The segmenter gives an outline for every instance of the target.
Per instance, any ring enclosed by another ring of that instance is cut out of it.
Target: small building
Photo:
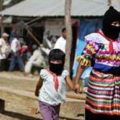
[[[9,17],[11,17],[14,24],[15,23],[17,22],[17,26],[21,28],[24,28],[23,23],[21,27],[21,21],[23,21],[28,25],[31,27],[33,27],[39,39],[42,39],[40,40],[42,43],[43,35],[49,30],[53,37],[54,36],[59,36],[61,31],[61,29],[64,25],[64,19],[65,11],[64,13],[65,0],[59,0],[61,1],[55,0],[47,0],[49,1],[43,0],[25,0],[15,5],[4,10],[0,13],[4,18]],[[80,21],[80,20],[87,19],[94,19],[99,18],[101,19],[104,13],[108,8],[108,0],[72,0],[71,14],[72,18],[72,24],[73,26],[77,24],[78,26]],[[111,3],[116,9],[120,10],[120,0],[111,0],[113,2]],[[6,27],[8,26],[13,27],[11,23],[6,25],[4,26]],[[37,31],[41,31],[42,33],[38,32],[40,33],[38,35]],[[42,37],[40,37],[41,35]]]

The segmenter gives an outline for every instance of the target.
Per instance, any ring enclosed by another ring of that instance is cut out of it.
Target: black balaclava
[[[102,30],[105,35],[106,36],[114,40],[118,38],[119,36],[120,31],[120,27],[116,27],[111,25],[112,22],[116,21],[120,21],[120,12],[119,12],[112,7],[110,7],[106,12],[104,15],[103,20],[103,25]]]
[[[50,71],[51,71],[57,75],[61,75],[62,72],[64,68],[64,64],[63,63],[61,64],[57,64],[49,63],[49,67]]]
[[[50,51],[49,58],[49,67],[50,71],[56,74],[57,75],[61,75],[62,72],[64,68],[65,57],[65,53],[59,49],[54,49]],[[55,60],[60,60],[63,62],[59,64],[52,63],[50,62]]]

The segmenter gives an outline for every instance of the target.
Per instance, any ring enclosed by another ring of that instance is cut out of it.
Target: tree
[[[65,23],[66,29],[68,33],[67,36],[66,49],[66,59],[65,66],[68,71],[70,71],[70,58],[71,50],[72,36],[71,20],[71,8],[72,0],[65,0]]]

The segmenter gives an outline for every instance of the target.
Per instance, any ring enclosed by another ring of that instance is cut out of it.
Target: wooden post
[[[111,6],[112,4],[112,0],[108,0],[108,6]]]
[[[70,73],[70,58],[71,50],[72,36],[71,20],[71,8],[72,0],[65,0],[65,23],[66,29],[68,34],[67,35],[66,50],[66,58],[65,67]]]
[[[36,37],[32,32],[29,27],[29,25],[28,25],[23,21],[22,20],[20,24],[23,26],[24,26],[24,27],[27,31],[28,33],[39,46],[40,46],[40,42],[39,41]]]
[[[36,43],[40,46],[40,42],[39,41],[28,28],[27,30],[28,34],[33,38]]]
[[[0,0],[0,12],[2,10],[3,6],[3,0]]]
[[[1,36],[4,30],[3,21],[3,15],[0,16],[1,17],[0,24],[1,32]],[[0,0],[0,11],[4,10],[3,9],[3,4],[4,0]]]

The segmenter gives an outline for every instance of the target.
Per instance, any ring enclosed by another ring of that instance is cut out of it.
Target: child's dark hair
[[[66,30],[65,26],[64,29],[63,27],[61,32],[64,33]]]
[[[61,60],[64,65],[65,59],[65,54],[62,50],[58,49],[52,49],[49,54],[49,64],[51,60]]]

